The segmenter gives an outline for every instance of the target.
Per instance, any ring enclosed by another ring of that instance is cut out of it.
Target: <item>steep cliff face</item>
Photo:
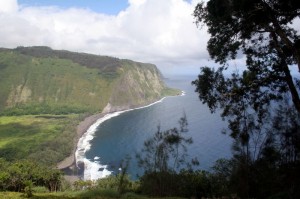
[[[164,96],[170,90],[164,84],[161,78],[161,75],[155,65],[142,63],[103,56],[90,55],[86,54],[52,50],[46,47],[31,47],[33,48],[0,49],[0,110],[2,113],[13,114],[63,113],[82,112],[107,112],[141,106],[157,100]],[[172,90],[173,94],[177,91]]]
[[[146,64],[129,61],[124,61],[124,65],[120,70],[120,77],[114,85],[113,91],[110,98],[108,107],[106,107],[106,111],[113,111],[131,108],[148,104],[157,100],[161,98],[164,94],[164,90],[167,89],[162,81],[160,72],[157,69],[155,65],[150,64]]]

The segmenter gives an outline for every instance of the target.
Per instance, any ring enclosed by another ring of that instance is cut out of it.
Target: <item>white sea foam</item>
[[[98,126],[105,121],[112,118],[117,116],[125,112],[145,108],[161,102],[165,99],[165,97],[155,102],[145,106],[132,109],[125,110],[107,114],[103,117],[99,119],[93,124],[92,124],[79,140],[77,145],[77,149],[75,153],[76,163],[77,167],[78,167],[80,163],[84,163],[84,169],[83,180],[95,180],[109,176],[112,172],[107,169],[107,165],[101,165],[101,162],[99,161],[100,157],[94,157],[94,160],[90,160],[86,158],[85,153],[91,148],[91,144],[90,142],[93,138]]]
[[[83,179],[86,180],[92,180],[92,181],[109,176],[112,172],[107,169],[107,165],[101,165],[99,161],[92,161],[85,158],[84,159],[84,166],[85,164],[84,171],[84,175]]]
[[[85,157],[85,153],[89,150],[90,150],[91,144],[90,142],[93,138],[98,126],[105,121],[113,117],[117,116],[126,111],[121,111],[117,112],[108,114],[103,117],[99,119],[93,124],[92,124],[79,140],[77,145],[77,149],[75,153],[76,163],[77,167],[78,167],[80,163],[84,163],[84,169],[83,180],[96,180],[100,178],[103,178],[111,174],[111,173],[112,172],[107,170],[107,165],[101,165],[99,161],[94,161],[90,160]],[[98,160],[100,158],[95,156],[94,160]]]

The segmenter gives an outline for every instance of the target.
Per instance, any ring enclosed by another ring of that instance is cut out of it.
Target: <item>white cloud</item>
[[[145,3],[147,1],[145,0],[128,0],[129,4],[135,6],[139,6]]]
[[[190,3],[183,0],[129,0],[129,7],[114,16],[97,13],[90,10],[77,8],[63,9],[56,7],[23,7],[17,4],[16,0],[0,0],[0,42],[0,47],[8,47],[13,48],[19,46],[47,45],[55,49],[61,49],[105,55],[110,55],[115,57],[132,59],[138,61],[155,63],[159,66],[183,66],[191,65],[200,66],[201,59],[208,60],[208,55],[206,48],[206,43],[209,37],[205,29],[199,30],[194,23],[194,19],[192,15],[195,6],[198,1],[194,0]]]
[[[18,5],[17,0],[0,0],[0,14],[3,13],[9,13],[16,12],[18,9]]]

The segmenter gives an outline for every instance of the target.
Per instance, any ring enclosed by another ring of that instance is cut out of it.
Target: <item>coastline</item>
[[[92,125],[96,123],[98,120],[102,119],[109,114],[113,114],[115,113],[118,115],[125,112],[148,107],[154,105],[154,104],[162,102],[166,97],[163,97],[157,101],[147,104],[143,106],[139,106],[130,108],[122,108],[118,110],[114,110],[113,107],[111,110],[107,110],[97,114],[91,115],[87,117],[77,125],[76,132],[76,138],[72,152],[69,156],[62,161],[57,164],[57,169],[62,170],[68,171],[72,171],[72,173],[70,174],[65,173],[64,178],[68,181],[73,183],[74,182],[81,179],[80,178],[78,172],[75,172],[76,168],[76,152],[78,148],[78,144],[80,140]],[[179,96],[183,96],[185,93],[182,91],[181,95],[176,95]],[[172,96],[167,96],[167,97],[171,97]]]
[[[80,138],[85,134],[89,127],[93,124],[99,119],[105,116],[107,114],[105,113],[99,113],[97,114],[91,115],[87,117],[77,125],[76,130],[76,138],[74,142],[73,149],[70,155],[67,157],[62,161],[58,163],[57,164],[56,168],[60,170],[65,170],[67,169],[74,170],[76,166],[75,151],[76,153],[77,145],[78,143]],[[78,175],[74,173],[75,174],[65,174],[64,176],[66,180],[70,182],[74,182],[80,179]]]
[[[159,100],[154,102],[150,102],[143,106],[126,107],[112,106],[108,103],[107,108],[104,108],[104,112],[107,113],[103,117],[98,119],[94,124],[92,124],[79,140],[77,145],[77,149],[75,153],[76,165],[79,169],[81,178],[84,180],[95,180],[107,177],[113,173],[107,169],[108,165],[102,165],[100,161],[99,162],[99,157],[95,157],[94,160],[88,159],[85,157],[85,153],[89,150],[91,146],[90,142],[94,137],[96,130],[99,125],[105,121],[124,113],[127,112],[148,107],[161,102],[166,98],[164,97]]]

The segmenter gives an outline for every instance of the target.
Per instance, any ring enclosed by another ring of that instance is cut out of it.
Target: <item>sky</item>
[[[209,61],[209,56],[206,48],[206,44],[209,38],[206,28],[198,29],[192,14],[195,7],[200,0],[0,0],[0,47],[13,48],[20,46],[47,46],[58,50],[63,49],[78,52],[83,52],[101,55],[106,55],[126,59],[156,64],[164,74],[169,73],[198,74],[200,70],[200,66],[206,65]]]

